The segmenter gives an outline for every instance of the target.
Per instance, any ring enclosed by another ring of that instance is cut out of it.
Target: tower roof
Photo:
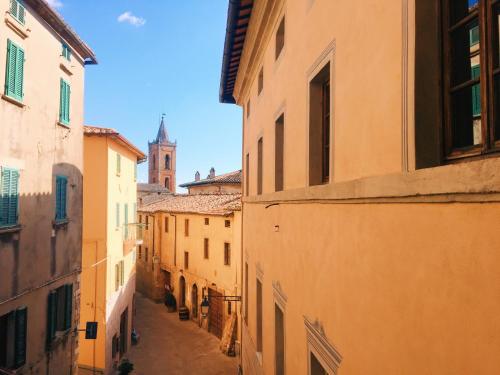
[[[169,143],[168,135],[164,122],[164,117],[162,117],[161,121],[157,135],[156,140],[155,138],[155,143],[159,143],[161,144],[165,143]]]

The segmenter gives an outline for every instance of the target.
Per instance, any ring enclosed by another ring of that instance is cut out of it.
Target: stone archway
[[[191,304],[192,316],[193,318],[197,318],[198,316],[198,289],[196,284],[193,284],[191,292]]]
[[[186,299],[186,284],[184,276],[181,276],[179,280],[179,307],[185,307]]]

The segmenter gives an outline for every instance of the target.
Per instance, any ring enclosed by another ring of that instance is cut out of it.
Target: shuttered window
[[[63,44],[62,47],[62,56],[69,61],[71,61],[71,49],[65,44]]]
[[[27,338],[27,308],[23,307],[10,312],[0,317],[0,368],[9,369],[15,369],[24,365],[26,361],[26,356],[27,348],[26,344]]]
[[[56,210],[55,217],[56,221],[63,221],[67,219],[67,176],[56,176]]]
[[[19,185],[19,173],[17,170],[8,168],[2,168],[1,171],[0,210],[0,227],[11,226],[18,224],[18,205],[19,195],[18,191]]]
[[[9,11],[13,18],[14,18],[19,22],[24,25],[25,23],[25,19],[26,11],[23,3],[22,0],[11,0],[10,3],[10,9]]]
[[[124,232],[125,238],[128,238],[128,225],[129,221],[128,212],[128,204],[125,204],[124,207]]]
[[[24,50],[8,39],[7,52],[6,75],[5,90],[4,94],[17,100],[22,101],[24,96],[23,88],[24,74],[24,63],[25,55]]]
[[[124,284],[124,278],[125,274],[124,269],[124,261],[122,261],[124,260],[120,261],[120,285],[123,286]]]
[[[116,203],[116,214],[115,212],[116,220],[116,228],[119,228],[120,226],[120,204],[118,203]]]
[[[48,296],[47,321],[47,348],[50,349],[52,342],[56,336],[56,332],[60,331],[62,332],[70,330],[72,328],[73,294],[73,284],[66,284],[50,292]]]
[[[62,79],[60,81],[60,115],[59,120],[61,124],[70,125],[70,101],[71,91],[69,83]]]
[[[228,243],[224,243],[224,265],[230,265],[231,263],[231,251],[230,244]]]
[[[472,87],[473,116],[476,117],[481,116],[481,89],[480,84],[477,84]],[[471,68],[471,71],[472,79],[478,79],[480,76],[480,65],[476,65]]]

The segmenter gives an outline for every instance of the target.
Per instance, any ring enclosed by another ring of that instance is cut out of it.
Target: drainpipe
[[[243,202],[244,194],[244,186],[248,185],[245,182],[244,178],[241,187],[241,191],[242,195],[241,200],[241,218],[240,235],[241,239],[240,250],[240,264],[241,268],[240,277],[241,281],[240,285],[241,285],[240,295],[244,298],[243,294],[248,290],[248,286],[244,286],[244,274],[245,270],[244,263],[244,224],[243,226],[244,219],[244,206]],[[242,358],[243,350],[243,326],[244,322],[240,322],[240,359],[240,372],[243,368]],[[243,172],[245,165],[245,152],[244,148],[245,140],[245,126],[242,132],[242,155],[241,153],[242,170]],[[243,304],[249,299],[247,298],[240,303],[240,320],[244,313]],[[244,111],[242,111],[242,123],[245,124],[245,120]],[[247,177],[248,175],[248,171],[246,171]],[[242,178],[244,175],[242,171]]]

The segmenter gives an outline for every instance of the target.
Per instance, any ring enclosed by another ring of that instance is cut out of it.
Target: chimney
[[[195,181],[200,181],[200,174],[198,170],[195,174]]]
[[[214,178],[215,176],[215,169],[212,167],[210,170],[209,178]]]

